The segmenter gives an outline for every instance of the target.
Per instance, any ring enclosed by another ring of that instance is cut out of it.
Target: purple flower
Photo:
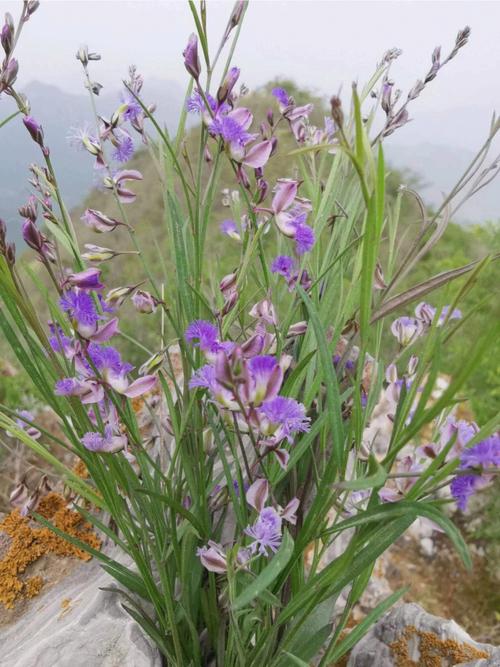
[[[132,297],[131,300],[134,306],[140,313],[149,314],[156,312],[157,300],[149,293],[143,290],[137,290]]]
[[[89,337],[97,331],[97,326],[98,322],[101,318],[98,313],[94,302],[91,296],[87,293],[78,289],[72,289],[65,292],[60,301],[61,308],[68,313],[73,320],[78,331],[83,337]]]
[[[241,236],[239,232],[236,224],[233,220],[227,219],[220,224],[220,228],[221,232],[225,234],[234,240],[241,241]]]
[[[283,380],[283,372],[275,357],[267,355],[262,355],[251,358],[246,365],[245,380],[241,388],[242,399],[246,403],[250,403],[256,406],[260,405],[263,401],[269,401],[277,396]]]
[[[262,404],[258,411],[261,431],[267,436],[272,436],[274,441],[278,443],[286,437],[289,443],[293,443],[293,436],[295,433],[308,431],[310,427],[310,419],[306,417],[304,405],[291,398],[278,396],[273,399]]]
[[[479,467],[486,468],[492,466],[500,466],[500,434],[495,434],[472,447],[464,449],[461,456],[461,469]]]
[[[246,528],[244,532],[254,540],[250,546],[251,553],[257,553],[268,556],[268,549],[273,552],[277,551],[281,543],[282,536],[281,532],[282,524],[282,519],[276,510],[271,507],[266,507],[261,511],[257,520],[254,525]]]
[[[423,325],[421,321],[412,317],[403,316],[395,320],[391,325],[391,332],[402,346],[406,346],[411,343],[423,333]]]
[[[199,91],[194,91],[191,97],[187,99],[186,107],[189,112],[202,113],[206,111],[206,105],[204,99]],[[210,106],[211,110],[215,112],[217,107],[217,103],[215,99],[208,93],[206,93],[205,96]]]
[[[280,109],[281,107],[285,108],[290,105],[291,99],[285,89],[280,87],[277,87],[272,90],[272,95],[276,98],[280,105]]]
[[[194,320],[188,327],[185,333],[185,337],[188,342],[199,341],[195,345],[199,347],[203,352],[214,353],[221,349],[221,346],[219,342],[217,327],[207,321],[201,320]]]
[[[311,250],[314,245],[315,241],[315,235],[313,229],[307,225],[298,223],[296,227],[295,239],[296,245],[296,251],[298,255],[302,255]]]
[[[452,480],[450,487],[451,493],[456,502],[458,507],[461,511],[465,511],[468,503],[469,498],[473,495],[480,484],[481,480],[481,477],[477,475],[459,475]]]
[[[234,143],[242,146],[253,138],[253,135],[247,132],[245,127],[238,122],[234,117],[229,114],[215,119],[209,126],[209,131],[214,135],[221,136],[224,141],[231,144]]]
[[[126,436],[114,434],[111,426],[107,425],[104,430],[104,434],[97,432],[87,432],[82,439],[82,444],[89,450],[93,452],[112,453],[116,453],[125,447],[127,442]]]
[[[294,265],[294,261],[291,257],[282,255],[276,257],[273,261],[271,265],[271,272],[281,275],[286,278],[290,278],[291,274]]]
[[[124,163],[130,160],[134,153],[134,144],[132,139],[128,133],[123,132],[122,137],[118,141],[115,149],[112,154],[112,158],[120,163]]]
[[[122,103],[127,106],[123,112],[123,119],[126,121],[135,121],[142,113],[142,107],[134,96],[128,91],[128,90],[122,93],[121,98]]]

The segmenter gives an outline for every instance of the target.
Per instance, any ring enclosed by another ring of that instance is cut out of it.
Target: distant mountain
[[[387,142],[385,151],[387,161],[392,167],[402,171],[407,170],[418,176],[420,182],[419,191],[427,203],[433,206],[439,205],[443,200],[443,195],[448,193],[460,178],[475,156],[475,152],[464,148],[456,148],[451,145],[442,144],[420,143],[404,145]],[[474,223],[480,223],[490,220],[500,220],[500,180],[496,179],[464,204],[453,218],[461,224]],[[493,161],[494,154],[486,161],[484,166]]]
[[[408,170],[419,177],[422,184],[421,192],[427,202],[435,206],[442,201],[442,193],[449,191],[473,157],[472,149],[480,146],[487,133],[490,113],[470,106],[452,112],[416,113],[414,121],[386,140],[386,154],[389,164],[399,170]],[[94,184],[91,158],[88,154],[77,151],[68,144],[67,136],[71,128],[93,120],[87,95],[68,94],[57,87],[34,81],[24,91],[31,103],[33,114],[43,125],[46,138],[67,205],[73,207],[80,203]],[[0,216],[8,222],[11,238],[19,240],[20,221],[17,210],[30,193],[27,183],[29,163],[40,160],[40,154],[23,127],[20,117],[0,130]],[[148,80],[144,87],[144,98],[147,103],[157,102],[157,116],[170,130],[174,130],[183,100],[183,91],[178,84],[168,81]],[[477,222],[500,218],[500,181],[492,184],[464,206],[455,219],[460,223]],[[111,114],[119,102],[119,94],[102,92],[98,99],[99,111],[105,115]],[[3,96],[0,100],[0,120],[13,111],[13,101]]]
[[[94,185],[91,158],[87,153],[78,151],[69,145],[67,137],[72,127],[78,127],[93,120],[88,96],[69,94],[54,86],[32,81],[24,91],[30,102],[33,115],[42,123],[46,139],[66,203],[70,207],[77,205]],[[29,176],[28,168],[31,162],[40,162],[40,154],[18,116],[0,131],[0,215],[8,224],[10,237],[14,240],[19,240],[20,220],[17,210],[25,201],[29,194],[27,180]],[[170,130],[174,129],[183,100],[183,91],[177,84],[168,81],[148,80],[144,87],[143,97],[146,103],[157,103],[157,116]],[[98,111],[104,115],[110,115],[120,103],[119,92],[107,93],[102,92],[98,99]],[[13,112],[14,106],[12,100],[3,96],[0,102],[0,120]]]

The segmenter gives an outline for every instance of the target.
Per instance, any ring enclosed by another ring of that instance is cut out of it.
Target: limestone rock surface
[[[454,666],[467,667],[500,667],[500,649],[490,645],[476,643],[454,620],[446,620],[429,614],[418,605],[412,603],[397,605],[377,623],[354,648],[349,658],[348,667],[450,667]]]
[[[157,650],[144,634],[142,630],[121,607],[122,598],[116,593],[98,590],[103,587],[116,586],[116,582],[100,568],[98,563],[94,560],[88,563],[78,563],[69,574],[54,585],[43,589],[39,596],[33,599],[25,610],[8,624],[0,627],[0,667],[161,667],[161,659]]]

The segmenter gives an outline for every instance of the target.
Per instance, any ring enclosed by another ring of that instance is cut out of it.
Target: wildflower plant
[[[402,189],[394,199],[387,196],[383,140],[409,121],[409,106],[468,41],[469,29],[461,30],[447,58],[434,50],[430,70],[403,98],[389,77],[398,50],[387,51],[366,87],[353,86],[349,110],[336,95],[323,128],[312,124],[313,104],[298,105],[286,90],[276,86],[268,114],[258,119],[246,105],[240,70],[231,63],[248,4],[237,1],[215,53],[207,41],[206,4],[189,3],[195,26],[182,56],[190,81],[176,136],[168,135],[142,96],[142,77],[131,67],[118,107],[109,119],[99,114],[98,55],[83,47],[77,52],[94,115],[94,126],[73,133],[119,215],[87,207],[80,221],[67,211],[51,161],[48,139],[15,85],[18,65],[13,55],[18,38],[39,3],[25,1],[18,25],[8,14],[2,33],[1,92],[16,102],[17,110],[5,123],[21,115],[29,136],[40,148],[40,165],[31,166],[32,197],[21,209],[23,238],[47,272],[46,317],[33,305],[33,272],[23,270],[2,224],[0,239],[0,325],[5,339],[58,419],[64,440],[41,428],[31,413],[1,408],[0,425],[51,464],[74,494],[87,501],[74,506],[108,541],[100,552],[70,536],[66,538],[94,556],[119,584],[124,607],[147,633],[170,665],[246,665],[333,664],[405,591],[398,591],[379,604],[360,625],[345,633],[348,617],[367,584],[377,559],[421,516],[446,532],[468,566],[467,548],[444,507],[453,496],[463,509],[470,495],[489,481],[500,463],[497,420],[479,427],[455,421],[452,410],[496,330],[482,332],[440,398],[430,400],[440,368],[441,350],[470,318],[459,310],[459,301],[491,258],[442,273],[403,291],[400,282],[441,237],[453,208],[493,178],[496,163],[484,168],[487,150],[500,125],[496,119],[477,159],[431,218],[414,192]],[[140,142],[149,153],[161,179],[166,243],[164,267],[147,262],[135,234],[134,203],[142,174],[127,163]],[[118,286],[101,265],[126,252],[142,269],[141,283]],[[132,340],[143,357],[137,370],[123,355],[120,311],[126,301],[138,312]],[[415,198],[423,213],[419,234],[409,244],[400,243],[406,231],[400,214],[403,198]],[[232,243],[241,255],[237,266],[220,267],[206,252],[208,236],[222,245]],[[85,464],[90,476],[83,480],[51,453],[50,442],[60,444]],[[187,114],[199,114],[199,147],[192,156],[183,142]],[[160,314],[157,350],[146,350],[140,339],[155,313]],[[283,149],[288,169],[275,180],[267,178],[268,168]],[[79,243],[79,228],[106,236],[105,246]],[[448,285],[449,303],[427,303],[435,289]],[[114,248],[113,233],[118,227],[128,234],[129,247]],[[232,218],[216,214],[221,189]],[[220,183],[222,164],[230,165],[231,183]],[[32,502],[25,511],[47,525]],[[385,338],[393,337],[393,356],[386,356]],[[421,436],[424,427],[433,434],[427,442]]]

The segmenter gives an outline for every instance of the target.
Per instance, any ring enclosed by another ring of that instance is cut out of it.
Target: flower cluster
[[[221,341],[216,327],[207,321],[193,321],[186,331],[186,339],[200,348],[208,362],[194,373],[189,387],[207,389],[211,398],[230,425],[236,425],[244,433],[250,432],[265,455],[270,452],[274,454],[281,466],[286,467],[289,455],[283,445],[285,441],[292,445],[295,434],[309,430],[309,419],[306,415],[305,407],[294,399],[279,395],[285,372],[290,362],[286,354],[278,360],[275,356],[263,353],[273,345],[273,335],[266,333],[265,324],[274,322],[274,312],[269,302],[261,302],[252,309],[253,316],[260,318],[255,333],[242,345],[237,345],[230,341]]]
[[[98,292],[102,289],[99,269],[88,269],[79,273],[69,275],[66,280],[66,288],[60,300],[61,309],[69,316],[73,331],[71,336],[66,335],[59,324],[50,323],[51,335],[49,340],[53,350],[64,355],[72,363],[76,375],[58,380],[54,391],[61,396],[75,396],[85,405],[89,405],[89,418],[97,425],[95,407],[99,413],[103,431],[87,432],[82,439],[83,445],[92,452],[115,452],[126,447],[127,439],[121,432],[116,409],[109,395],[110,390],[125,397],[134,398],[152,390],[158,381],[154,374],[146,374],[133,381],[128,377],[134,366],[123,361],[118,349],[106,344],[118,331],[118,318],[107,319],[107,313],[115,311]]]

